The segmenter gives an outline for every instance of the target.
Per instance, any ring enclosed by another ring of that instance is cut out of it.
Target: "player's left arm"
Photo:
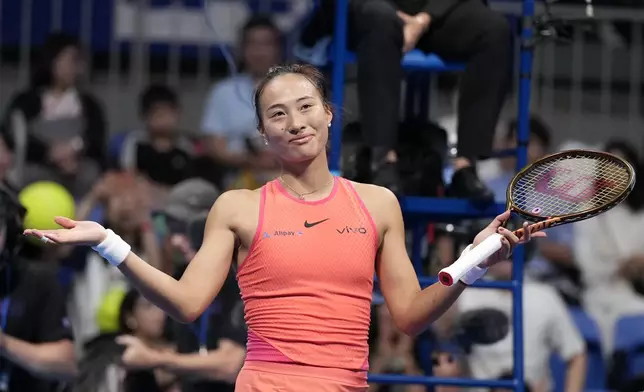
[[[415,335],[423,331],[426,327],[444,314],[452,305],[467,286],[460,280],[448,288],[438,282],[421,291],[416,273],[407,254],[402,213],[398,200],[392,192],[384,188],[371,185],[357,184],[356,188],[376,224],[381,239],[376,264],[376,272],[378,276],[382,293],[396,325],[408,335]],[[497,233],[502,235],[502,248],[480,264],[483,269],[476,270],[468,279],[473,282],[485,273],[485,267],[507,260],[513,247],[521,242],[518,237],[501,225],[510,218],[510,211],[506,211],[493,219],[491,223],[476,236],[470,250],[491,235]],[[530,237],[545,236],[539,233],[525,236],[524,242],[530,241]]]
[[[53,274],[43,273],[37,275],[33,288],[40,291],[38,298],[40,302],[38,306],[41,310],[36,319],[38,323],[38,335],[36,343],[22,340],[7,334],[0,333],[0,355],[6,358],[13,363],[39,377],[62,380],[73,378],[77,373],[75,350],[72,341],[73,335],[66,313],[66,308],[63,291]]]
[[[381,221],[382,231],[382,240],[376,264],[376,271],[381,289],[387,305],[396,324],[402,331],[409,335],[417,335],[445,313],[467,286],[460,281],[449,287],[437,283],[421,290],[416,273],[408,256],[405,241],[405,231],[399,202],[393,193],[380,188],[378,199],[380,206],[377,219]]]

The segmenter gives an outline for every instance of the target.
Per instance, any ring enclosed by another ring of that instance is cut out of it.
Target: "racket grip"
[[[438,275],[440,282],[446,286],[451,286],[462,278],[468,272],[480,264],[493,254],[499,250],[502,246],[501,240],[503,236],[496,233],[490,236],[467,253],[463,255],[451,265],[441,270]]]
[[[542,221],[536,223],[528,226],[528,229],[531,234],[547,229],[552,226],[561,221],[561,218],[553,218]],[[524,228],[521,228],[513,232],[519,239],[523,238],[525,234]]]

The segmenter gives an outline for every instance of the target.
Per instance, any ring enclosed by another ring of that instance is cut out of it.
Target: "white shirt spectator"
[[[248,141],[255,141],[254,146],[260,146],[259,140],[260,136],[257,130],[257,123],[254,106],[253,98],[255,87],[255,83],[249,75],[242,74],[225,79],[214,86],[206,102],[201,126],[203,134],[219,136],[225,138],[227,150],[232,153],[248,153]],[[233,183],[239,175],[239,171],[233,171],[224,178],[224,186],[227,187]]]
[[[539,385],[545,382],[552,386],[549,362],[552,353],[557,352],[565,361],[585,351],[585,344],[563,301],[553,288],[543,284],[526,280],[524,286],[523,311],[525,381],[532,386]],[[504,339],[494,344],[473,346],[469,361],[472,377],[480,379],[497,379],[504,375],[511,374],[513,370],[513,340],[512,325],[510,325],[510,331]],[[459,313],[482,308],[493,308],[508,314],[511,323],[513,298],[510,292],[491,289],[467,289],[457,301]]]
[[[254,139],[259,137],[253,99],[255,84],[249,75],[238,75],[223,80],[214,86],[206,102],[202,123],[202,130],[205,134],[225,137],[230,152],[247,152],[246,138]]]
[[[589,220],[577,223],[575,229],[578,234],[575,238],[574,245],[575,256],[581,271],[586,290],[583,295],[584,306],[596,321],[600,330],[604,352],[607,356],[612,353],[614,338],[614,327],[619,318],[631,314],[644,314],[644,297],[635,292],[630,282],[619,276],[619,269],[628,258],[637,255],[644,255],[644,242],[641,235],[644,230],[644,211],[633,211],[625,205],[620,205],[602,215]]]

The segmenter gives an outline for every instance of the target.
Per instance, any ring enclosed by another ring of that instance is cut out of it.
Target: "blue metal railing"
[[[523,262],[525,255],[523,247],[519,247],[514,251],[513,266],[513,276],[511,282],[480,282],[475,286],[511,290],[513,294],[513,317],[514,365],[513,380],[479,380],[430,377],[412,377],[397,375],[369,375],[369,381],[378,383],[403,384],[446,385],[472,387],[511,388],[518,392],[524,392],[523,307]],[[414,219],[413,230],[412,260],[417,273],[421,272],[420,242],[424,237],[423,226],[419,221],[433,219],[468,219],[495,216],[503,210],[503,205],[477,206],[465,200],[412,197],[402,197],[401,207],[405,216]],[[342,109],[344,98],[345,64],[347,53],[346,39],[347,35],[348,0],[337,0],[336,7],[333,51],[332,86],[332,98],[336,111],[331,130],[331,147],[329,157],[329,164],[332,172],[340,174],[342,134]],[[527,164],[527,144],[529,137],[529,117],[532,65],[533,59],[532,30],[535,4],[533,0],[523,0],[523,11],[520,36],[521,44],[518,95],[518,126],[517,171]],[[424,286],[434,283],[436,279],[419,275],[420,282]]]
[[[336,13],[335,18],[333,55],[334,61],[332,71],[332,100],[335,106],[334,118],[331,128],[331,146],[329,160],[330,171],[335,174],[339,174],[340,170],[341,148],[342,140],[342,108],[344,100],[345,60],[347,49],[346,39],[347,35],[348,15],[348,0],[338,0],[336,3]]]

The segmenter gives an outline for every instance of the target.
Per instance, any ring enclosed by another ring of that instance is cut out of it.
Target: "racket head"
[[[633,166],[622,158],[612,154],[599,151],[577,149],[563,151],[541,158],[523,169],[513,178],[507,189],[507,202],[510,209],[528,221],[537,222],[549,220],[548,227],[584,220],[595,216],[611,209],[625,200],[635,186],[636,176]]]

